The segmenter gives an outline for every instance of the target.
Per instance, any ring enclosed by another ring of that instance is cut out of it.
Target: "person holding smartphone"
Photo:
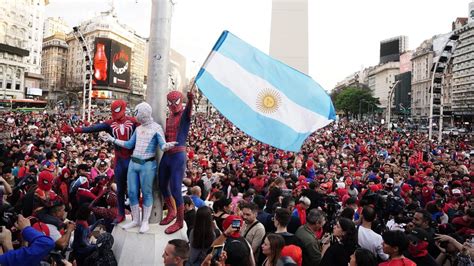
[[[14,250],[11,244],[11,232],[5,228],[2,227],[2,231],[0,234],[0,238],[2,242],[2,246],[6,249],[6,253],[0,256],[0,265],[7,266],[11,265],[18,266],[40,265],[40,261],[55,247],[55,242],[49,237],[31,227],[30,220],[18,214],[18,219],[14,226],[21,231],[23,240],[29,243],[30,245]]]

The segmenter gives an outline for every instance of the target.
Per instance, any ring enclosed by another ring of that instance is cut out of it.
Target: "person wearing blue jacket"
[[[16,226],[21,231],[23,239],[29,243],[29,247],[24,247],[14,250],[12,249],[11,240],[11,233],[3,227],[3,231],[1,234],[9,235],[9,237],[2,237],[2,245],[11,250],[0,256],[0,265],[5,266],[13,265],[15,266],[40,265],[41,260],[47,256],[51,250],[55,247],[55,243],[53,239],[32,228],[29,220],[21,215],[19,214]]]

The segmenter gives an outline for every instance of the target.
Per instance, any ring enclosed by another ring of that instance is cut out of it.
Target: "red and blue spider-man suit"
[[[125,116],[126,107],[127,105],[125,101],[121,100],[116,100],[112,102],[111,108],[112,114],[112,119],[87,127],[73,128],[67,125],[62,126],[62,131],[66,133],[90,133],[104,131],[110,134],[117,139],[126,141],[130,139],[135,129],[139,124],[134,117]],[[133,150],[120,147],[116,145],[114,146],[115,152],[115,161],[114,163],[115,181],[117,185],[118,215],[115,222],[119,223],[123,221],[125,217],[125,210],[124,206],[127,178],[127,172],[130,159]]]
[[[175,232],[183,227],[184,215],[184,207],[181,189],[181,185],[185,174],[186,160],[186,142],[190,126],[192,108],[192,104],[194,96],[191,91],[187,93],[188,100],[185,108],[183,111],[183,94],[178,91],[173,91],[167,94],[167,104],[170,112],[166,122],[165,140],[169,142],[178,142],[175,147],[165,152],[160,162],[159,169],[159,186],[164,198],[164,202],[168,210],[168,215],[159,223],[162,225],[168,225],[176,216],[176,222],[165,230],[165,233],[170,234]],[[173,205],[173,197],[176,204],[176,209]]]

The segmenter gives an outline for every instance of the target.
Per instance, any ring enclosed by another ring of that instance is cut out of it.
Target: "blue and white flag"
[[[312,132],[329,124],[336,118],[335,110],[329,95],[310,77],[270,57],[237,37],[228,31],[224,31],[218,40],[208,58],[200,70],[196,78],[196,83],[199,88],[215,107],[219,111],[236,126],[249,135],[258,140],[283,150],[294,151],[299,151],[305,140]]]

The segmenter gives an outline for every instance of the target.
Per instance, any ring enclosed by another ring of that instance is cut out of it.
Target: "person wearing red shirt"
[[[469,209],[466,214],[460,217],[457,217],[452,220],[452,224],[454,225],[456,229],[456,233],[460,235],[465,235],[469,232],[473,231],[472,227],[474,224],[474,209]]]
[[[263,192],[263,191],[265,187],[265,181],[266,181],[263,175],[263,169],[258,169],[257,174],[258,175],[250,179],[250,185],[259,193]]]
[[[390,259],[386,262],[380,263],[379,266],[416,266],[416,263],[409,259],[403,256],[403,252],[408,249],[409,241],[407,237],[404,232],[396,230],[390,231],[385,232],[382,236],[383,242],[383,253],[388,254]]]

